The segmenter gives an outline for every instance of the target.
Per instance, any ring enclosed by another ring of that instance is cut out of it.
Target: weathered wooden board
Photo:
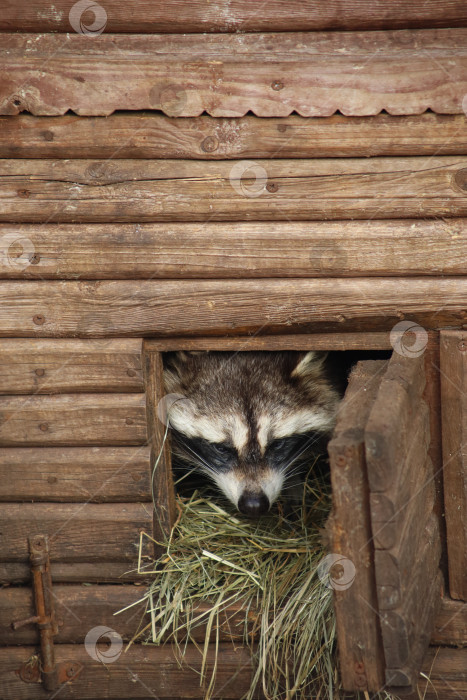
[[[53,582],[71,584],[96,583],[101,584],[105,583],[120,584],[130,582],[141,583],[143,577],[136,572],[136,560],[131,563],[122,561],[76,562],[51,562],[51,573]],[[31,580],[31,568],[29,562],[6,562],[0,561],[0,583],[7,585],[29,585]]]
[[[75,340],[69,339],[37,340],[1,339],[0,344],[0,394],[43,394],[85,392],[140,392],[144,391],[142,376],[142,341],[137,339],[111,339]]]
[[[145,340],[145,350],[167,351],[184,350],[236,350],[240,351],[255,350],[332,350],[340,351],[347,350],[387,350],[392,348],[389,332],[370,332],[368,333],[319,333],[296,335],[273,335],[263,336],[257,335],[233,337],[207,337],[195,338],[191,337],[151,338]]]
[[[375,115],[383,110],[396,115],[419,114],[429,109],[442,114],[461,114],[467,87],[467,30],[462,28],[374,32],[242,34],[124,36],[103,34],[91,38],[85,34],[3,34],[2,39],[3,80],[0,89],[0,114],[16,114],[24,110],[36,115],[60,115],[70,110],[82,115],[107,115],[117,110],[158,109],[170,116],[199,116],[204,110],[212,116],[241,117],[250,110],[259,117],[289,116],[294,110],[303,116],[329,116],[339,110],[346,115]]]
[[[467,333],[462,331],[442,331],[440,348],[441,394],[443,442],[443,469],[449,576],[449,586],[451,597],[467,601],[467,397]]]
[[[333,493],[333,510],[328,522],[331,552],[352,563],[355,568],[355,579],[351,586],[341,591],[336,588],[334,592],[334,606],[336,617],[340,670],[343,686],[347,690],[376,690],[384,685],[384,660],[373,565],[374,545],[372,540],[364,446],[364,428],[387,365],[385,361],[360,362],[353,370],[349,378],[349,384],[339,410],[336,427],[332,439],[328,445]],[[366,607],[362,615],[362,603]]]
[[[84,664],[85,668],[78,678],[60,689],[60,697],[72,700],[88,700],[142,698],[146,700],[155,696],[163,700],[178,698],[205,698],[205,690],[199,686],[199,672],[201,668],[201,654],[193,645],[188,647],[184,659],[185,663],[180,667],[177,657],[169,646],[157,647],[134,645],[115,662],[105,664],[92,660],[86,651],[84,645],[70,644],[57,645],[56,656],[58,662],[74,660]],[[467,694],[465,671],[467,664],[467,649],[445,648],[429,648],[422,670],[425,676],[418,681],[424,700],[458,700]],[[247,691],[251,680],[252,663],[248,653],[243,647],[222,644],[219,651],[218,682],[213,695],[215,699],[235,700]],[[44,691],[39,684],[27,684],[20,680],[16,672],[19,667],[36,653],[36,646],[0,648],[0,678],[4,700],[44,700]],[[208,668],[212,667],[214,659],[213,650],[208,649]],[[404,697],[408,700],[419,700],[419,693]]]
[[[419,679],[419,693],[407,697],[407,700],[418,700],[421,696],[425,700],[458,700],[467,696],[467,680],[466,676],[467,660],[467,649],[455,649],[451,647],[430,647],[425,656],[423,667],[424,677]]]
[[[336,326],[343,332],[391,330],[395,324],[406,317],[427,329],[467,324],[467,278],[394,278],[255,280],[214,280],[65,282],[51,281],[0,282],[0,337],[86,337],[234,335],[255,333],[270,334],[306,332],[336,332]]]
[[[426,571],[437,567],[440,561],[441,549],[440,535],[437,520],[433,512],[427,513],[428,508],[423,509],[419,507],[416,511],[415,517],[410,518],[399,541],[391,548],[385,549],[375,549],[375,564],[378,604],[379,610],[394,610],[403,604],[411,583],[414,571],[423,578],[426,577]],[[417,573],[421,568],[421,574]]]
[[[427,498],[426,489],[431,487],[434,498],[433,472],[432,465],[428,465],[427,453],[430,440],[428,408],[425,404],[421,404],[416,414],[411,417],[410,430],[405,434],[400,434],[399,438],[401,445],[401,457],[396,458],[396,471],[394,479],[387,489],[383,491],[373,491],[370,495],[370,503],[374,542],[377,549],[389,549],[398,543],[409,518],[419,519],[419,512]]]
[[[405,604],[400,609],[381,612],[381,624],[383,635],[383,642],[386,665],[386,685],[404,688],[410,686],[415,687],[419,676],[419,672],[429,643],[436,614],[441,598],[442,586],[442,577],[440,569],[436,569],[433,578],[421,575],[413,578],[411,587],[407,592]]]
[[[415,419],[418,412],[425,383],[423,351],[414,357],[395,351],[380,386],[378,399],[371,411],[365,430],[365,438],[366,458],[369,466],[368,477],[371,493],[384,492],[395,490],[410,466],[407,462],[406,448],[415,428]]]
[[[330,117],[306,118],[295,115],[288,117],[263,119],[248,115],[241,118],[216,118],[205,116],[180,120],[149,112],[135,113],[114,113],[108,117],[82,117],[68,113],[60,117],[35,117],[27,114],[11,117],[0,117],[0,158],[111,158],[228,159],[347,157],[430,155],[459,155],[467,153],[467,125],[465,115],[440,115],[429,113],[413,116],[392,116],[384,113],[371,117],[347,117],[337,114]]]
[[[69,659],[83,664],[85,668],[78,678],[60,689],[60,699],[87,700],[127,698],[155,698],[167,700],[171,698],[204,698],[206,688],[200,687],[199,676],[202,660],[202,651],[189,644],[180,665],[180,658],[170,646],[157,647],[134,645],[111,663],[102,663],[91,658],[84,645],[69,645],[63,644],[56,647],[56,659],[58,663]],[[237,699],[246,693],[250,685],[253,667],[249,652],[242,647],[222,643],[219,648],[217,676],[214,698]],[[15,671],[37,651],[35,647],[0,648],[0,682],[4,700],[44,700],[44,691],[40,684],[27,684],[20,680]],[[214,649],[207,649],[207,670],[212,669],[215,657]]]
[[[431,643],[438,645],[463,646],[467,647],[467,603],[452,600],[448,598],[443,598],[441,605],[436,618],[434,630],[432,636]]]
[[[0,397],[0,443],[1,447],[26,446],[74,446],[139,445],[145,443],[147,434],[145,398],[144,394],[67,394],[50,396],[8,396]]]
[[[149,351],[145,350],[144,357],[148,435],[151,452],[151,493],[157,506],[154,513],[154,537],[157,542],[162,542],[168,538],[176,519],[175,490],[172,474],[171,449],[170,437],[168,433],[167,408],[163,400],[165,393],[164,386],[162,353],[155,351]]]
[[[422,351],[410,354],[399,347],[392,355],[365,427],[365,449],[370,491],[371,525],[375,549],[375,573],[385,661],[385,681],[390,686],[415,687],[419,669],[432,633],[436,611],[440,601],[442,576],[439,567],[441,547],[437,518],[433,515],[435,496],[433,465],[429,456],[429,412],[423,398],[425,386],[425,359]],[[381,557],[378,550],[385,550]]]
[[[151,279],[268,278],[350,276],[467,275],[467,218],[440,221],[420,220],[279,222],[111,224],[0,224],[0,246],[6,254],[0,256],[0,279]],[[102,369],[104,388],[106,379],[115,390],[138,390],[138,382],[122,375],[109,377],[110,368],[104,365]],[[111,345],[107,354],[103,348],[103,363],[110,360],[113,350]]]
[[[17,159],[0,161],[0,221],[26,223],[146,222],[275,220],[279,221],[445,217],[467,216],[467,158],[463,156],[440,156],[427,159],[418,157],[355,159],[283,159],[248,161],[204,161],[170,160],[145,161],[143,168],[140,160],[31,160]],[[12,242],[6,237],[2,247],[9,250]]]
[[[0,453],[0,501],[93,502],[103,502],[150,501],[150,459],[149,446],[135,447],[31,447],[1,448]]]
[[[467,22],[467,11],[464,3],[459,0],[414,0],[409,5],[403,0],[392,0],[390,4],[382,0],[376,0],[370,5],[363,0],[348,0],[344,3],[334,0],[324,3],[317,3],[312,0],[271,0],[260,7],[248,0],[216,0],[207,4],[199,0],[141,0],[128,11],[128,6],[121,0],[107,0],[104,4],[106,13],[102,20],[106,32],[138,33],[175,32],[248,32],[267,31],[276,32],[333,29],[383,29],[417,27],[448,27],[465,26]],[[72,4],[71,0],[56,0],[52,6],[32,4],[26,0],[6,0],[0,19],[0,31],[45,32],[72,32],[69,15]],[[83,12],[82,23],[90,25],[95,20],[91,11]]]
[[[55,644],[84,643],[86,635],[96,624],[105,625],[115,630],[126,641],[130,641],[137,630],[145,609],[145,604],[141,603],[115,616],[116,612],[139,601],[145,593],[145,586],[123,585],[86,586],[69,584],[53,586],[53,598],[59,634],[53,639]],[[27,619],[35,614],[33,596],[30,587],[9,587],[0,590],[0,645],[37,644],[39,640],[39,631],[37,625],[33,623],[22,626],[17,629],[12,629],[11,622]]]
[[[148,623],[150,619],[149,615],[145,614],[146,602],[139,602],[146,591],[146,585],[113,585],[83,586],[68,584],[54,586],[54,602],[58,627],[58,635],[53,639],[56,644],[83,643],[88,632],[96,623],[96,619],[101,624],[112,628],[126,641],[130,641],[138,629]],[[29,624],[13,630],[9,624],[14,620],[24,620],[34,615],[32,591],[28,587],[9,587],[0,590],[0,645],[13,644],[33,644],[38,642],[38,632],[37,625]],[[233,606],[220,616],[219,625],[219,642],[235,640],[240,643],[244,641],[245,610],[240,606]],[[199,642],[205,642],[206,624],[191,630],[192,637]],[[197,613],[210,610],[208,603],[201,603],[197,608]],[[215,643],[216,631],[212,630],[211,641]],[[184,638],[183,626],[178,636],[180,640]],[[132,606],[123,612],[114,614],[128,606]]]
[[[54,641],[58,644],[83,643],[88,632],[95,624],[97,618],[100,624],[114,628],[128,642],[134,635],[145,609],[145,603],[133,605],[142,598],[145,588],[140,577],[139,585],[104,585],[88,586],[68,584],[64,585],[54,585],[54,601],[59,631]],[[25,625],[13,631],[11,621],[27,619],[34,614],[32,592],[29,586],[20,587],[7,587],[0,590],[0,646],[15,644],[36,644],[38,640],[37,626],[33,624]],[[467,638],[467,605],[445,598],[442,602],[437,616],[431,643],[441,645],[465,645]],[[238,642],[242,642],[245,616],[245,611],[239,606],[231,606],[220,618],[220,641],[228,641],[233,639]],[[191,631],[194,639],[199,642],[204,642],[206,629],[203,625]],[[210,609],[208,603],[201,603],[197,611]],[[130,605],[133,607],[117,615],[114,613]],[[215,642],[216,631],[212,630],[211,641]],[[183,629],[179,636],[183,639]],[[145,622],[149,619],[146,615]]]
[[[2,562],[29,562],[28,538],[34,534],[45,534],[49,536],[52,562],[74,563],[81,562],[92,563],[97,567],[104,562],[123,562],[127,570],[137,566],[140,531],[152,532],[152,507],[147,504],[118,503],[108,504],[59,504],[37,503],[31,504],[3,503],[0,510],[0,519],[2,536],[0,546]],[[148,539],[143,537],[142,556],[150,554],[151,550]]]

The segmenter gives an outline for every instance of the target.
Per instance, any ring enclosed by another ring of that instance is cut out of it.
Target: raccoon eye
[[[288,446],[289,446],[290,442],[287,438],[281,438],[283,439],[278,439],[273,441],[269,446],[268,449],[269,449],[273,451],[278,451],[282,450]]]
[[[221,443],[211,443],[211,445],[215,452],[219,457],[228,457],[232,456],[232,450],[227,446]]]

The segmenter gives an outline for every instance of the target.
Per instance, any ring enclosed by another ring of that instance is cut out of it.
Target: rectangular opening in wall
[[[180,497],[188,500],[194,489],[210,484],[208,495],[216,507],[240,522],[272,509],[266,517],[288,518],[291,507],[303,497],[303,478],[312,464],[311,476],[327,481],[330,493],[322,571],[333,594],[340,670],[344,689],[376,691],[384,685],[407,690],[414,688],[434,623],[434,617],[440,596],[441,576],[438,568],[441,549],[431,457],[433,432],[426,368],[430,362],[424,354],[412,357],[393,351],[388,333],[360,334],[356,333],[252,338],[146,340],[145,348],[149,414],[157,422],[151,425],[153,457],[159,461],[152,481],[156,502],[155,531],[165,536],[181,513],[175,504],[172,470],[173,459]],[[322,508],[326,497],[314,485],[317,508]],[[433,353],[438,339],[431,339],[426,353]],[[242,568],[242,558],[229,563]],[[290,460],[290,481],[284,468]],[[166,416],[166,421],[155,418],[158,413]]]

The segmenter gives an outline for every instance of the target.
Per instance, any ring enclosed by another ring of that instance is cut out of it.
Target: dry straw
[[[200,628],[205,629],[200,680],[206,700],[213,696],[219,659],[217,654],[222,630],[230,629],[235,639],[241,639],[251,651],[254,668],[250,687],[243,700],[251,700],[262,691],[267,698],[285,700],[310,698],[335,700],[345,697],[339,689],[335,648],[335,627],[332,604],[332,591],[318,578],[317,567],[326,553],[321,533],[330,509],[330,487],[323,477],[307,478],[301,505],[286,516],[281,510],[256,522],[228,512],[200,492],[196,492],[189,498],[177,498],[179,517],[168,541],[163,543],[164,553],[156,562],[144,563],[140,553],[139,572],[155,577],[145,596],[149,621],[132,639],[158,645],[170,641],[176,645],[181,659],[187,643],[199,644]],[[208,650],[215,648],[215,663],[207,663]],[[372,699],[389,700],[394,696],[382,693]],[[366,692],[359,697],[369,699]]]

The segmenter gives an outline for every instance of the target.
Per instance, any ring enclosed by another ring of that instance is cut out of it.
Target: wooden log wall
[[[137,339],[93,340],[5,340],[0,343],[1,387],[0,394],[0,491],[1,549],[0,580],[6,583],[27,582],[30,577],[27,542],[30,535],[45,533],[49,535],[52,552],[52,574],[54,581],[118,580],[136,578],[137,550],[140,529],[152,532],[152,507],[150,491],[150,453],[147,444],[146,403],[142,375],[142,341]],[[151,553],[146,540],[143,555]]]
[[[202,697],[195,671],[182,668],[170,650],[134,647],[111,668],[90,661],[81,643],[97,616],[128,640],[142,611],[137,605],[115,622],[113,611],[138,600],[138,586],[76,586],[75,583],[133,581],[139,531],[153,531],[150,479],[156,441],[146,425],[154,410],[141,339],[147,351],[187,347],[199,350],[221,342],[226,348],[360,348],[363,330],[367,348],[390,348],[389,331],[399,320],[410,319],[429,329],[467,326],[467,240],[466,6],[459,0],[348,2],[271,1],[258,10],[247,0],[141,2],[130,8],[119,0],[105,2],[105,33],[91,38],[69,30],[72,2],[60,0],[51,5],[7,0],[0,16],[2,76],[0,95],[0,483],[5,556],[0,567],[1,581],[22,584],[30,578],[25,540],[38,526],[52,534],[52,572],[59,615],[58,660],[73,658],[86,664],[86,676],[61,690],[63,697]],[[31,616],[31,594],[27,588],[6,589],[0,607],[0,643],[26,646],[0,650],[1,690],[8,700],[43,697],[42,688],[18,680],[17,667],[36,652],[37,630],[28,625],[14,633],[8,626],[13,619]],[[466,651],[440,648],[426,657],[423,670],[431,679],[422,690],[426,700],[440,696],[448,700],[465,692]],[[237,698],[247,689],[252,668],[246,651],[226,644],[230,622],[221,631],[219,698]],[[440,644],[467,643],[465,603],[444,600],[432,641]],[[185,662],[200,670],[199,652],[190,648]],[[93,22],[92,11],[82,18],[84,28]]]

